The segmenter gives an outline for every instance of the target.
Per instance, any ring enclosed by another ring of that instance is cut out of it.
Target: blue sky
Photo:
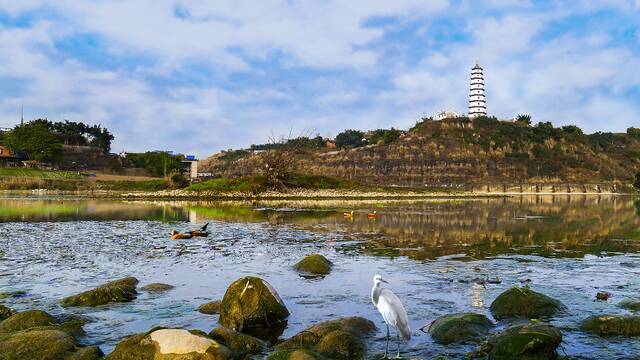
[[[576,1],[456,0],[243,1],[115,0],[78,1],[0,0],[0,126],[12,127],[19,118],[20,106],[24,104],[26,118],[45,117],[103,124],[115,134],[114,151],[169,149],[205,157],[222,149],[244,147],[288,133],[333,136],[347,128],[410,127],[423,115],[446,109],[466,112],[469,70],[477,58],[485,68],[488,113],[507,119],[519,113],[530,113],[535,121],[553,121],[556,125],[576,124],[588,131],[622,131],[640,124],[640,0],[618,1]]]

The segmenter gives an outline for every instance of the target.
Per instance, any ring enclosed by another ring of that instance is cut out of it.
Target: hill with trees
[[[515,121],[501,121],[493,117],[466,118],[462,117],[435,121],[430,118],[423,119],[407,131],[393,129],[364,132],[349,129],[332,139],[310,139],[305,137],[278,141],[244,150],[229,151],[214,155],[201,164],[201,168],[218,176],[228,177],[264,174],[265,158],[276,152],[293,158],[286,172],[335,176],[371,184],[406,186],[442,186],[463,187],[471,184],[494,183],[514,184],[533,183],[633,183],[640,166],[640,129],[630,127],[626,133],[599,132],[586,134],[576,126],[555,127],[549,122],[542,122],[532,125],[530,115],[519,115]],[[335,148],[326,144],[335,144]]]

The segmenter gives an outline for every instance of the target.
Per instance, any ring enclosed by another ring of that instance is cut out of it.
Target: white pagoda
[[[484,83],[483,68],[479,64],[477,60],[475,66],[471,70],[470,92],[469,97],[469,117],[473,118],[481,116],[486,116],[486,111],[485,92]]]

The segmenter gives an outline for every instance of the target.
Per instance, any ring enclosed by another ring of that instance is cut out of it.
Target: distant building
[[[484,82],[483,69],[476,60],[475,66],[471,70],[470,92],[469,97],[469,117],[473,118],[486,115],[485,86]]]
[[[198,178],[198,161],[194,155],[186,155],[184,160],[181,162],[186,165],[185,168],[185,173],[187,177],[191,180],[194,180]]]
[[[456,118],[461,116],[461,114],[451,110],[447,110],[445,111],[441,111],[436,113],[434,119],[437,120],[442,120],[450,118]]]

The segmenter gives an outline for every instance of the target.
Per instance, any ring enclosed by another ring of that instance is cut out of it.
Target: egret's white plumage
[[[388,354],[389,330],[389,325],[393,327],[397,332],[398,348],[398,358],[400,349],[399,340],[400,335],[404,340],[410,340],[411,336],[411,331],[409,326],[407,313],[402,304],[400,299],[390,290],[381,287],[381,282],[387,282],[379,275],[375,275],[373,280],[374,284],[372,290],[372,301],[382,316],[387,325],[387,350],[385,354],[385,358]]]

